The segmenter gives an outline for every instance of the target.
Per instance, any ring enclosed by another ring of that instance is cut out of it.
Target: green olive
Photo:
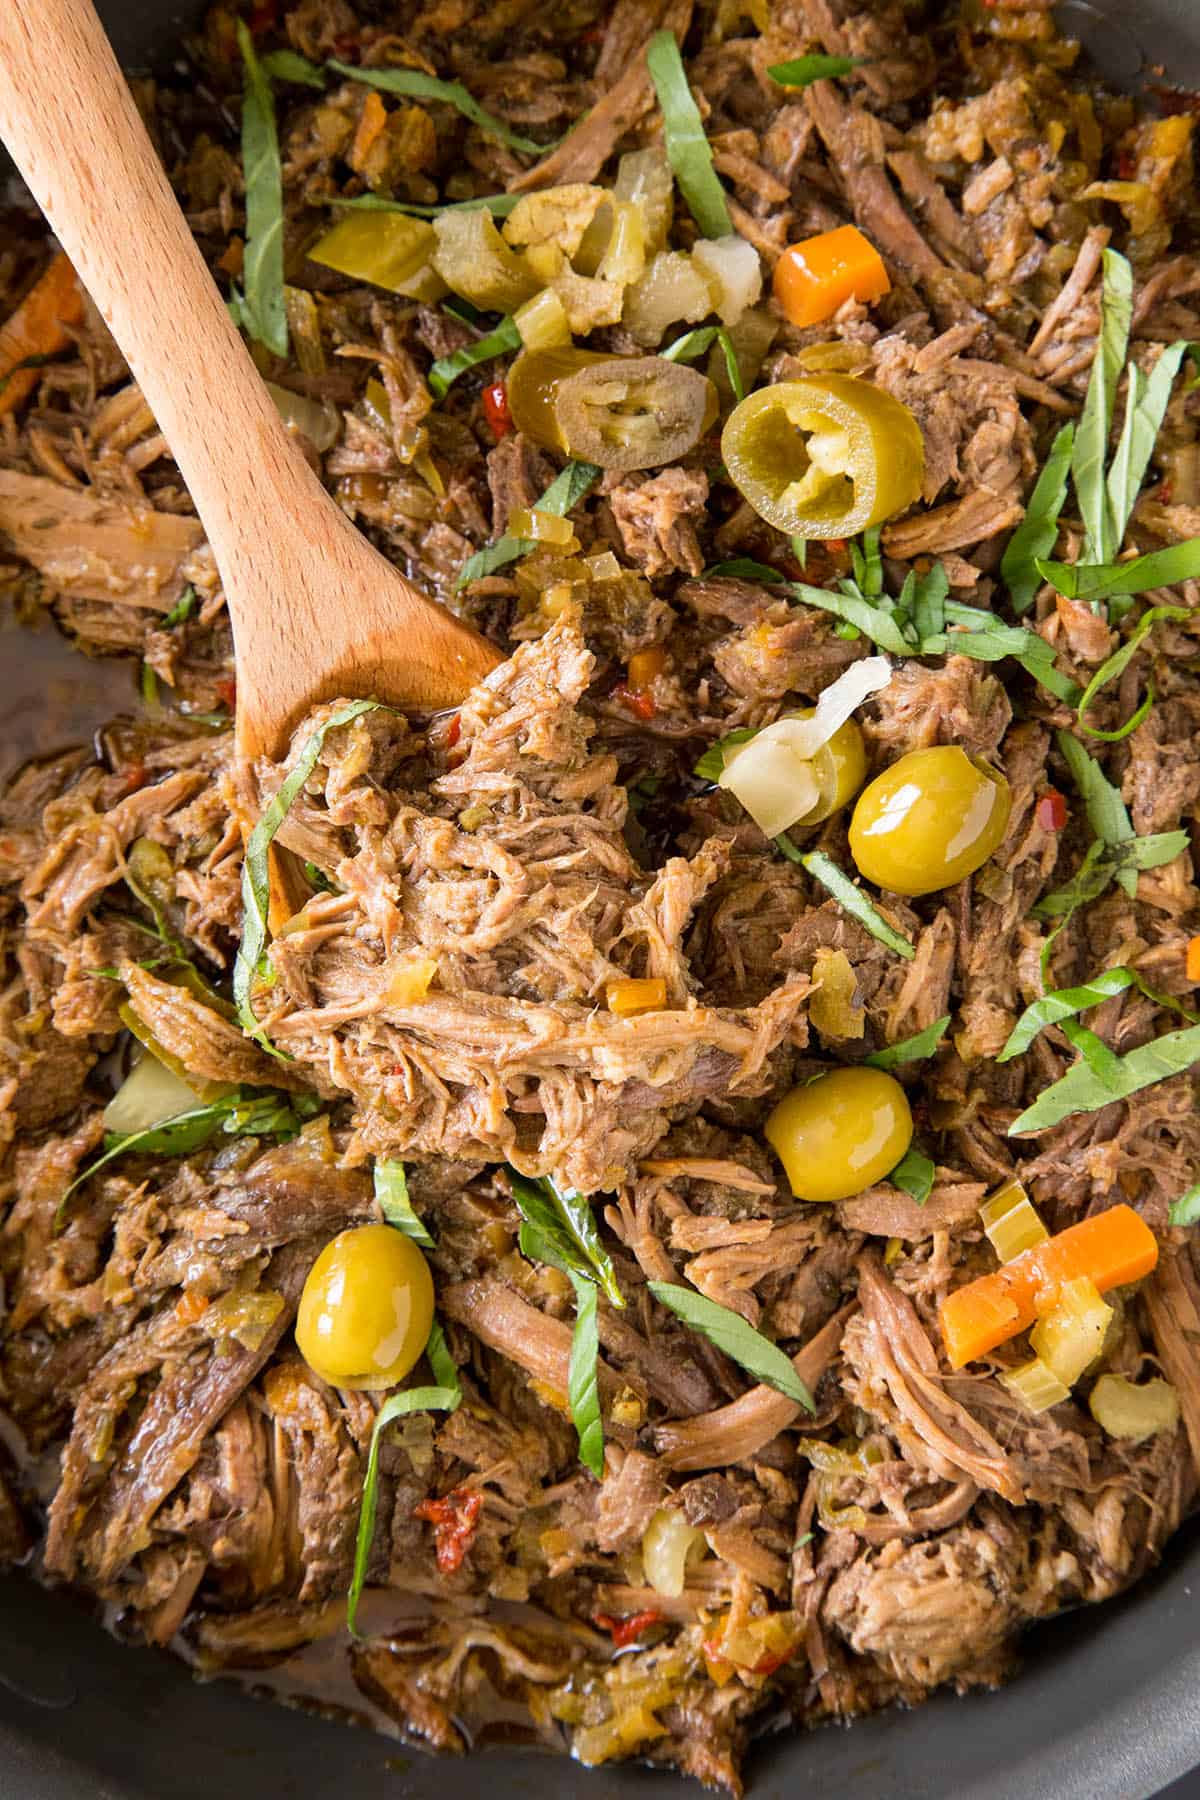
[[[844,722],[813,758],[813,766],[821,791],[821,797],[816,806],[800,823],[806,826],[824,821],[850,801],[862,785],[867,765],[864,741],[856,720],[850,719]],[[797,717],[811,718],[814,708],[800,710]]]
[[[898,894],[918,896],[951,886],[980,868],[997,849],[1007,830],[1012,797],[1006,779],[954,745],[911,751],[889,767],[863,790],[856,805],[849,830],[850,849],[861,874],[879,887]]]
[[[795,1198],[828,1203],[849,1198],[884,1178],[905,1155],[913,1135],[912,1118],[904,1090],[892,1076],[880,1070],[863,1067],[837,1069],[791,1091],[775,1106],[766,1123],[765,1136],[782,1162]]]
[[[302,1356],[316,1374],[334,1386],[363,1389],[388,1388],[399,1382],[417,1362],[426,1344],[433,1319],[434,1299],[432,1278],[425,1257],[413,1241],[387,1224],[370,1224],[345,1231],[328,1243],[315,1261],[306,1280],[297,1315],[295,1337]]]

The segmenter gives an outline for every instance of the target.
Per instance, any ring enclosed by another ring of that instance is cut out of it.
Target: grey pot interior
[[[617,1799],[683,1791],[673,1778],[637,1768],[592,1773],[525,1753],[490,1752],[486,1763],[435,1762],[376,1735],[259,1701],[228,1683],[200,1687],[166,1655],[120,1646],[70,1600],[15,1577],[0,1581],[0,1800],[283,1800],[288,1795],[313,1800],[468,1800],[483,1780],[499,1800],[520,1800],[543,1792]],[[1120,1601],[1055,1620],[1026,1639],[1021,1677],[1000,1693],[938,1697],[917,1711],[876,1716],[852,1727],[764,1739],[750,1760],[748,1778],[755,1800],[806,1792],[835,1800],[1133,1800],[1153,1794],[1200,1762],[1200,1644],[1192,1594],[1200,1585],[1200,1527],[1195,1522],[1176,1539],[1160,1570]],[[1200,0],[1066,0],[1059,13],[1068,29],[1085,39],[1108,78],[1127,86],[1161,82],[1200,89]],[[158,62],[201,6],[181,0],[100,0],[121,59],[137,66]]]

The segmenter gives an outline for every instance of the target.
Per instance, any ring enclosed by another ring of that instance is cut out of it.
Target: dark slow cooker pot
[[[609,1800],[682,1793],[679,1779],[640,1768],[584,1770],[527,1753],[489,1753],[485,1762],[428,1759],[381,1737],[255,1699],[228,1682],[200,1687],[167,1655],[120,1646],[72,1603],[16,1577],[0,1582],[0,1800],[326,1800],[468,1800],[483,1785],[505,1800],[543,1793]],[[937,1697],[917,1711],[881,1714],[848,1728],[766,1738],[750,1759],[748,1777],[755,1800],[805,1793],[838,1800],[1140,1800],[1200,1764],[1200,1644],[1193,1591],[1200,1586],[1200,1526],[1195,1522],[1173,1542],[1161,1568],[1127,1597],[1049,1622],[1026,1639],[1021,1676],[1000,1693]],[[1200,0],[1064,0],[1060,21],[1085,42],[1110,80],[1129,87],[1161,81],[1200,90]],[[203,11],[204,0],[99,0],[121,60],[135,67],[162,63],[185,25]]]

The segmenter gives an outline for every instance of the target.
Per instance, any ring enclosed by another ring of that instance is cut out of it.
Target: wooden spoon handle
[[[189,231],[90,0],[0,0],[0,126],[13,158],[121,347],[189,488],[221,571],[235,631],[239,678],[238,737],[245,751],[275,750],[298,713],[314,699],[371,693],[415,706],[451,705],[497,661],[494,650],[409,585],[376,554],[328,497],[289,434],[244,347]]]

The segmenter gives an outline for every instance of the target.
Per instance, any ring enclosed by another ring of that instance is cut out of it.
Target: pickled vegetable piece
[[[757,304],[762,295],[762,276],[759,252],[737,233],[723,238],[699,240],[692,249],[692,261],[709,282],[713,309],[727,327],[736,324],[748,310]]]
[[[606,998],[609,1010],[619,1016],[634,1016],[648,1011],[661,1010],[667,1004],[667,986],[664,978],[630,979],[610,983],[606,990]]]
[[[642,214],[647,252],[658,252],[665,245],[673,217],[674,177],[664,148],[658,143],[646,149],[626,153],[620,158],[613,190],[615,200],[633,202]]]
[[[433,301],[445,293],[445,284],[432,267],[436,243],[434,228],[427,222],[398,213],[365,212],[346,215],[308,251],[312,260],[357,280],[418,300]]]
[[[648,1584],[663,1596],[678,1598],[684,1591],[687,1565],[704,1554],[706,1546],[703,1532],[689,1524],[682,1511],[676,1507],[659,1507],[653,1515],[643,1535],[641,1544],[643,1567]]]
[[[509,371],[507,386],[508,405],[513,425],[539,447],[563,451],[567,447],[555,411],[554,403],[559,384],[564,378],[581,370],[612,359],[600,353],[565,345],[527,350],[517,357]]]
[[[151,1130],[166,1121],[201,1104],[198,1090],[204,1083],[190,1083],[147,1051],[134,1066],[104,1110],[103,1120],[106,1131],[124,1135]]]
[[[832,373],[767,386],[747,396],[730,415],[722,435],[722,452],[732,480],[758,514],[784,533],[813,538],[848,537],[895,515],[919,497],[924,473],[924,447],[920,429],[910,410],[884,391],[853,376]]]
[[[981,1205],[979,1210],[985,1233],[1002,1262],[1008,1262],[1035,1245],[1044,1242],[1050,1235],[1029,1199],[1024,1187],[1019,1181],[1014,1180],[1007,1183]]]
[[[1101,1297],[1094,1283],[1086,1276],[1062,1284],[1058,1305],[1035,1325],[1030,1335],[1031,1347],[1044,1364],[1068,1387],[1072,1386],[1101,1354],[1114,1311]]]
[[[449,287],[478,307],[513,313],[545,284],[518,253],[503,240],[490,214],[483,210],[458,211],[446,210],[432,224],[437,239],[432,264]]]
[[[1136,1384],[1120,1374],[1104,1374],[1097,1379],[1089,1397],[1088,1405],[1093,1417],[1109,1435],[1136,1443],[1160,1432],[1174,1430],[1179,1421],[1180,1411],[1177,1391],[1171,1383],[1158,1378]]]
[[[525,348],[532,349],[560,348],[571,344],[571,331],[565,308],[559,295],[549,288],[544,290],[519,308],[513,319]]]
[[[602,187],[581,183],[572,183],[522,195],[502,226],[504,242],[514,247],[553,245],[565,259],[573,259],[598,209],[609,199]]]
[[[1101,1293],[1143,1278],[1158,1264],[1158,1244],[1152,1231],[1131,1207],[1122,1203],[1067,1229],[1028,1250],[1002,1268],[953,1291],[940,1306],[940,1322],[947,1354],[954,1369],[982,1356],[1057,1306],[1064,1283],[1086,1275]]]
[[[1046,1411],[1070,1398],[1070,1389],[1049,1366],[1037,1356],[1017,1368],[1001,1372],[1000,1382],[1019,1399],[1029,1411],[1036,1414]]]
[[[416,1242],[387,1224],[369,1224],[345,1231],[326,1245],[312,1266],[303,1289],[295,1326],[296,1345],[315,1373],[335,1386],[367,1389],[394,1387],[412,1368],[425,1347],[433,1317],[433,1283],[428,1265]]]
[[[640,344],[650,347],[660,344],[669,326],[679,322],[694,323],[707,317],[712,309],[712,292],[708,279],[687,254],[680,251],[663,251],[654,257],[642,277],[625,292],[623,322]]]
[[[554,394],[554,414],[569,454],[608,470],[624,472],[670,463],[693,448],[716,415],[716,394],[712,383],[697,370],[656,357],[617,358],[560,379]]]
[[[915,897],[949,887],[980,868],[999,846],[1007,828],[1012,798],[1006,779],[956,746],[936,746],[904,754],[861,792],[850,824],[849,843],[854,860],[864,878],[891,892]]]
[[[882,1179],[900,1162],[912,1141],[913,1122],[904,1090],[891,1074],[869,1068],[839,1068],[791,1091],[773,1110],[764,1126],[765,1136],[783,1164],[795,1198],[813,1201],[835,1201],[850,1198]]]
[[[773,278],[774,294],[788,321],[802,329],[830,319],[849,298],[867,305],[889,292],[891,283],[877,250],[856,226],[847,225],[793,244],[778,260]]]

